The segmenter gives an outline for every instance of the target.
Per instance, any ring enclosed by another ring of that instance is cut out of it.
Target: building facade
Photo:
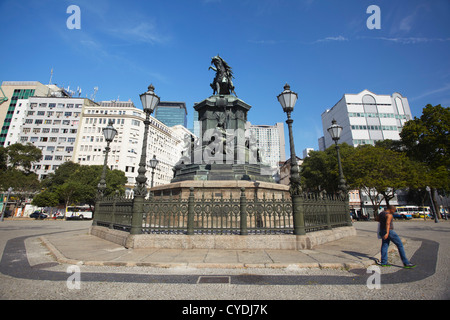
[[[85,165],[103,165],[106,142],[103,136],[102,129],[107,126],[111,118],[114,128],[118,131],[113,143],[111,141],[108,162],[109,168],[123,171],[127,177],[126,190],[127,194],[131,193],[135,185],[135,178],[137,177],[143,141],[145,113],[140,109],[136,108],[132,102],[104,101],[85,108],[83,112],[83,120],[80,126],[80,134],[76,146],[73,161]],[[182,149],[182,135],[178,130],[170,128],[155,118],[150,117],[150,121],[147,151],[147,161],[155,155],[159,162],[154,172],[153,181],[154,186],[170,183],[173,176],[173,167],[180,158]],[[151,170],[148,166],[146,174],[149,187],[151,183]]]
[[[285,150],[284,123],[277,123],[273,126],[267,125],[253,125],[249,122],[247,122],[246,128],[249,132],[250,137],[252,135],[256,138],[257,146],[261,152],[262,160],[263,163],[270,164],[273,168],[278,168],[279,162],[284,162],[286,159]]]
[[[155,113],[154,114],[155,118],[167,126],[170,127],[177,125],[181,125],[187,128],[187,111],[185,102],[171,102],[161,101],[155,109]]]
[[[385,139],[400,140],[400,133],[406,121],[411,120],[412,116],[407,98],[398,93],[390,95],[377,95],[367,90],[365,90],[357,94],[345,94],[342,99],[338,102],[330,109],[322,113],[322,123],[324,136],[319,139],[319,149],[324,150],[334,144],[327,130],[331,125],[333,118],[343,129],[339,143],[346,143],[354,146],[367,144],[374,145],[376,141],[387,140]]]
[[[49,87],[37,81],[3,81],[1,87],[2,98],[0,101],[0,122],[1,126],[0,139],[0,147],[7,146],[5,142],[14,119],[21,115],[16,108],[18,104],[18,100],[27,99],[33,96],[47,96],[49,93]]]

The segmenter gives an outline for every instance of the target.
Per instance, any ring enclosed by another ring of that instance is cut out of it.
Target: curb
[[[340,263],[322,263],[318,262],[314,263],[308,262],[310,263],[216,263],[178,262],[170,263],[160,262],[106,261],[85,261],[67,258],[47,239],[44,237],[40,237],[41,242],[45,245],[57,262],[63,264],[77,265],[96,266],[130,267],[142,267],[165,268],[188,268],[203,269],[207,268],[214,269],[249,269],[253,268],[274,269],[302,269],[306,268],[331,269],[347,269],[345,270],[366,268],[371,265],[375,264],[375,260],[371,259],[364,260],[360,262]],[[379,260],[379,254],[374,258]],[[390,248],[390,250],[396,248]]]

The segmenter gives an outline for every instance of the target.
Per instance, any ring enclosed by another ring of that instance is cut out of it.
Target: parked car
[[[45,219],[49,216],[48,215],[39,211],[36,211],[31,214],[30,213],[30,218],[39,219]]]

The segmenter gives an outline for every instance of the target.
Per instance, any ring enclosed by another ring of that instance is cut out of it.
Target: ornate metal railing
[[[179,196],[155,196],[151,194],[140,206],[138,212],[134,209],[134,199],[121,198],[116,196],[98,201],[94,218],[94,224],[130,232],[134,228],[138,233],[151,234],[155,233],[164,234],[239,234],[243,235],[252,234],[294,234],[293,203],[291,197],[278,199],[273,195],[264,194],[261,198],[253,197],[247,198],[243,188],[239,198],[227,197],[207,197],[202,193],[195,198],[192,187],[189,198],[183,199]],[[309,232],[349,225],[348,200],[338,195],[304,193],[298,196],[296,205],[301,207],[303,214],[303,223],[305,231]]]

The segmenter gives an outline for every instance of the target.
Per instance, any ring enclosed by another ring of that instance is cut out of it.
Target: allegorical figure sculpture
[[[222,59],[219,55],[212,58],[211,63],[215,67],[210,66],[208,70],[211,69],[217,73],[212,83],[210,84],[213,90],[213,95],[217,94],[222,95],[230,95],[232,92],[237,98],[237,96],[234,90],[234,86],[232,81],[233,77],[233,73],[231,68],[226,61]]]

